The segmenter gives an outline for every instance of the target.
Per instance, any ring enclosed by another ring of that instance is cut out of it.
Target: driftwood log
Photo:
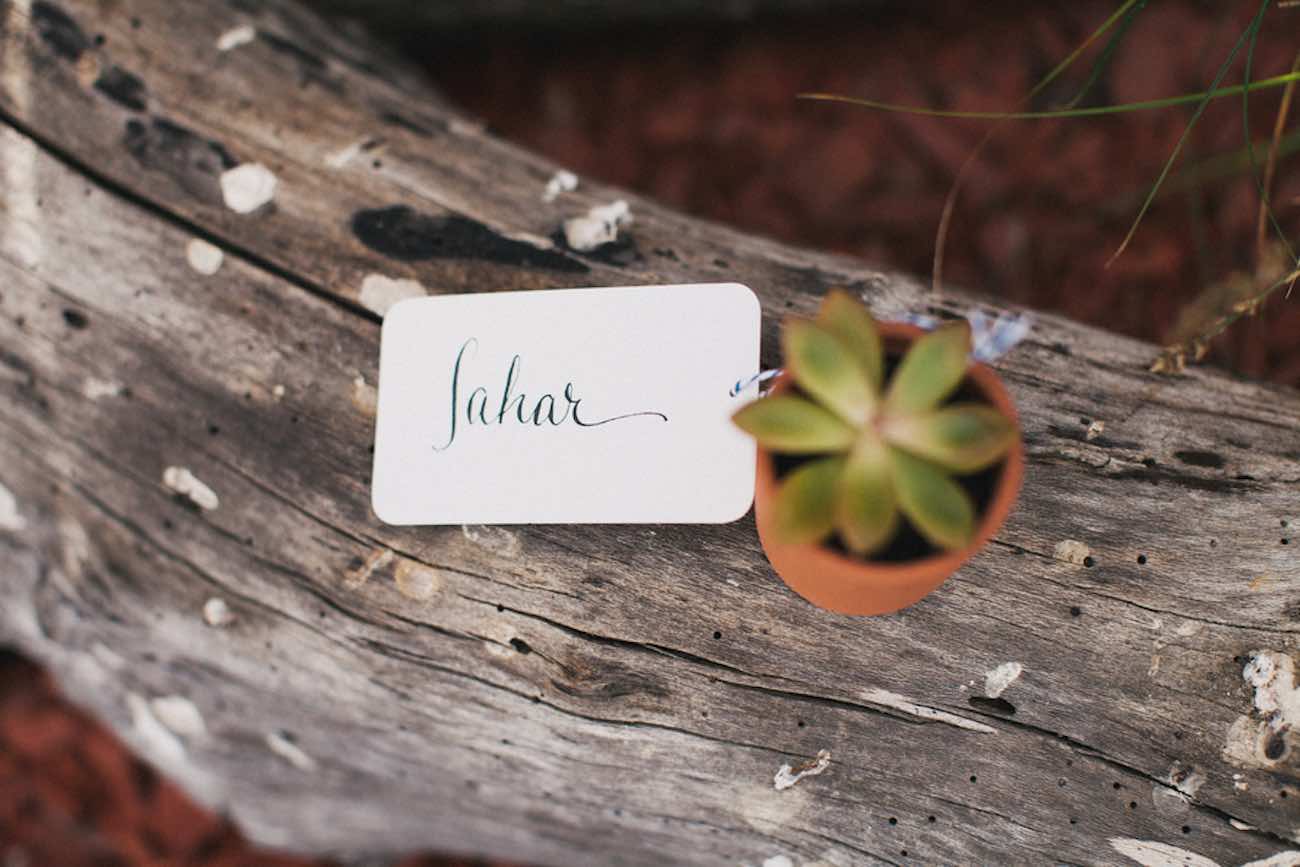
[[[1046,315],[999,368],[1022,410],[1030,465],[1019,507],[996,540],[933,596],[895,616],[863,619],[827,614],[794,597],[769,570],[749,519],[727,526],[387,528],[369,513],[368,484],[380,313],[397,294],[738,279],[762,297],[767,362],[781,315],[811,311],[829,285],[848,285],[884,317],[990,306],[843,258],[800,251],[698,221],[591,182],[546,203],[541,193],[556,167],[483,133],[377,46],[280,0],[202,5],[160,0],[3,0],[0,16],[0,638],[52,667],[66,690],[204,802],[227,812],[256,840],[301,851],[365,857],[433,847],[552,864],[1178,863],[1235,865],[1300,849],[1300,722],[1294,678],[1300,596],[1300,395],[1200,369],[1165,379],[1146,373],[1154,347]],[[561,220],[625,195],[636,221],[618,243],[584,254],[563,246]],[[825,752],[825,770],[778,791],[773,777]]]

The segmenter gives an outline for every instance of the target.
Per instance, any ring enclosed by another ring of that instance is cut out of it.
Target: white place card
[[[730,422],[731,413],[754,396],[754,385],[733,396],[732,387],[758,372],[761,310],[751,289],[732,283],[552,290],[429,297],[400,301],[386,313],[382,334],[372,505],[380,520],[395,525],[563,523],[726,523],[744,516],[752,502],[756,456],[753,441]]]

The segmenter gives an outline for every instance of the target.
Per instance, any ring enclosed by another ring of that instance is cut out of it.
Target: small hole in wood
[[[1138,805],[1136,801],[1129,801],[1128,808],[1132,810],[1136,810]]]
[[[1209,543],[1212,548],[1217,546],[1217,540],[1213,539],[1211,539]]]
[[[215,436],[220,433],[220,427],[214,424],[208,425],[208,434]]]
[[[1289,539],[1287,538],[1282,538],[1279,542],[1283,545],[1288,545],[1289,543]]]
[[[971,696],[968,700],[973,707],[993,713],[1010,716],[1016,714],[1016,708],[1012,703],[1000,697],[996,698],[992,698],[981,696]]]
[[[1137,558],[1137,563],[1140,565],[1145,565],[1147,562],[1147,558],[1145,554],[1140,554]]]
[[[510,644],[516,651],[522,655],[526,655],[531,653],[531,647],[523,640],[517,637],[510,639]]]
[[[96,34],[93,41],[96,46],[103,46],[106,41],[106,37],[102,34]]]
[[[1090,556],[1084,558],[1083,565],[1087,568],[1092,568],[1095,564],[1095,559]]]
[[[79,330],[84,329],[88,326],[88,318],[81,312],[70,308],[62,310],[62,316],[66,324],[71,328]]]
[[[719,631],[714,631],[713,636],[714,639],[721,639],[722,635],[723,634]]]
[[[971,775],[968,780],[972,783],[976,783],[977,781],[977,776],[975,775]]]
[[[896,817],[889,817],[888,822],[891,826],[893,826],[897,825],[897,821]]]
[[[936,823],[937,819],[935,815],[929,815],[926,820],[930,823]]]
[[[1190,834],[1191,830],[1190,826],[1184,825],[1181,828],[1181,832],[1184,834]]]
[[[1118,790],[1122,788],[1122,784],[1119,782],[1114,782],[1112,787],[1116,790]]]
[[[903,857],[907,857],[909,852],[905,849],[901,850],[900,851],[900,856]]]
[[[1288,791],[1284,789],[1279,792],[1279,797],[1283,799],[1289,798]]]
[[[505,609],[503,605],[499,604],[498,603],[497,608],[498,613],[503,613]]]
[[[1082,611],[1079,606],[1071,606],[1069,612],[1072,617],[1077,617],[1081,616]]]
[[[797,723],[797,727],[800,728],[804,728],[807,724],[802,720],[798,720]]]
[[[1071,818],[1068,822],[1072,825],[1077,825],[1078,822],[1077,818]]]

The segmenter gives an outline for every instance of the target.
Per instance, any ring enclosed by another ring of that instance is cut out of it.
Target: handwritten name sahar
[[[566,383],[559,398],[551,393],[543,393],[530,402],[526,393],[514,393],[522,368],[521,356],[514,355],[505,373],[498,403],[485,385],[473,387],[461,403],[462,377],[467,359],[477,352],[478,340],[470,337],[458,350],[452,370],[448,430],[445,442],[433,446],[435,451],[445,451],[456,441],[462,416],[466,425],[488,425],[514,422],[536,426],[570,424],[583,428],[593,428],[620,421],[642,418],[669,421],[665,414],[655,411],[638,411],[592,420],[583,417],[581,407],[582,399],[575,395],[573,382]],[[490,413],[489,403],[497,409]]]

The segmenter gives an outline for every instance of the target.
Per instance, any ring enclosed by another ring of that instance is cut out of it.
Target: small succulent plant
[[[940,549],[959,549],[969,545],[976,531],[976,508],[971,496],[952,476],[976,473],[1001,460],[1018,437],[1011,421],[994,407],[978,402],[945,403],[965,379],[971,345],[970,328],[965,322],[944,326],[916,340],[885,382],[885,354],[875,321],[864,306],[842,290],[829,292],[815,320],[789,319],[783,326],[782,345],[786,368],[798,390],[760,398],[737,411],[733,421],[771,452],[808,457],[780,480],[773,505],[773,530],[783,542],[797,544],[822,542],[836,532],[847,549],[864,558],[889,546],[904,516],[928,542]]]

